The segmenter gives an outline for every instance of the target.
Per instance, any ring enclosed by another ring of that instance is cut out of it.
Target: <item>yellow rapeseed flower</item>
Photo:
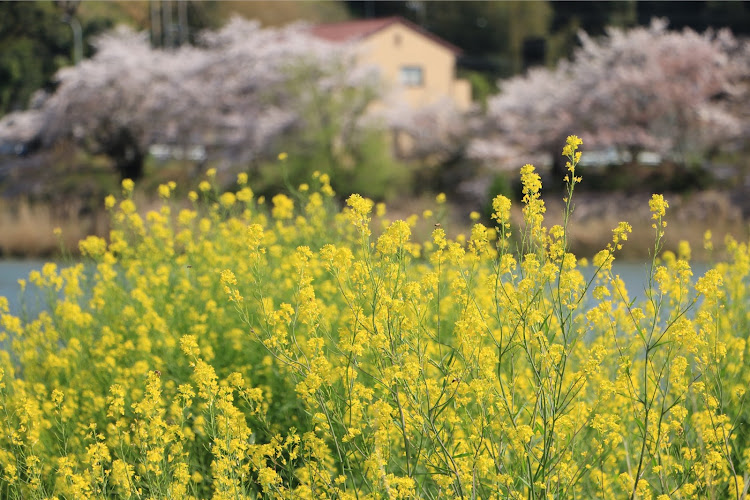
[[[231,208],[235,203],[237,198],[234,193],[229,192],[225,192],[220,196],[219,201],[221,205],[225,208]]]
[[[566,141],[566,145],[564,147],[562,151],[562,155],[568,157],[574,156],[579,146],[583,144],[583,142],[578,136],[572,135],[567,137]]]
[[[510,220],[511,200],[503,195],[499,195],[494,198],[492,203],[493,211],[492,218],[496,220],[501,223],[509,222]]]
[[[124,195],[128,195],[133,192],[134,186],[134,181],[131,179],[127,178],[122,180],[122,183],[121,183]]]
[[[198,345],[197,338],[195,335],[183,335],[180,339],[180,346],[182,350],[187,356],[191,357],[195,357],[200,356],[200,349]]]
[[[522,168],[524,221],[512,227],[512,201],[500,195],[491,202],[496,228],[474,223],[470,234],[450,237],[436,220],[426,242],[416,214],[394,222],[385,219],[386,206],[354,194],[338,209],[326,174],[315,173],[298,211],[289,195],[274,196],[271,208],[256,205],[245,175],[237,177],[239,192],[222,194],[208,175],[205,200],[171,214],[169,202],[142,216],[130,195],[106,200],[112,218],[109,238],[89,237],[78,243],[87,265],[46,265],[30,273],[21,299],[42,308],[19,307],[0,296],[0,341],[12,347],[13,356],[0,350],[0,491],[11,497],[91,498],[268,496],[282,498],[435,498],[439,496],[497,498],[658,498],[719,498],[744,489],[743,466],[750,461],[750,442],[735,426],[746,412],[745,388],[750,381],[745,357],[750,245],[728,236],[722,262],[693,281],[688,244],[663,252],[658,230],[646,286],[632,300],[612,261],[633,228],[623,221],[613,229],[610,243],[588,265],[569,251],[568,202],[560,224],[544,224],[540,177],[531,164]],[[572,171],[580,158],[580,139],[570,135],[565,150]],[[668,204],[657,195],[649,205],[660,228]],[[168,182],[159,192],[175,194],[177,185]],[[372,211],[381,218],[370,237]]]
[[[291,219],[294,214],[294,200],[283,194],[277,194],[272,199],[273,207],[271,211],[273,217],[280,220]]]
[[[649,202],[649,207],[652,214],[652,219],[657,220],[661,218],[666,214],[666,210],[669,206],[668,202],[664,199],[663,195],[659,194],[653,194],[651,199]]]
[[[165,184],[160,184],[158,188],[158,193],[160,197],[164,199],[168,199],[170,197],[170,193],[171,191],[169,185]]]

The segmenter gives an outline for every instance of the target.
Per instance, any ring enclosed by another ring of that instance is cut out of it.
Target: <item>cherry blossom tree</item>
[[[263,28],[256,22],[234,18],[219,31],[205,33],[197,46],[185,46],[172,50],[152,49],[145,35],[122,28],[98,38],[95,56],[75,66],[61,69],[56,76],[59,87],[36,112],[35,122],[41,124],[35,138],[46,149],[58,141],[72,140],[93,152],[106,154],[111,158],[121,176],[135,179],[141,176],[145,156],[151,144],[204,145],[211,159],[236,164],[257,162],[274,154],[281,137],[307,127],[302,111],[310,108],[309,100],[315,96],[345,96],[348,101],[339,104],[336,112],[342,129],[354,128],[369,101],[375,97],[374,80],[352,62],[353,54],[345,48],[312,37],[305,25],[297,24],[278,29]],[[3,120],[8,123],[31,122],[15,116]],[[300,91],[299,76],[305,74],[304,92]]]
[[[414,159],[431,164],[440,164],[457,155],[463,155],[468,139],[476,125],[475,111],[464,112],[458,109],[454,101],[448,98],[444,98],[423,107],[411,107],[398,99],[398,93],[394,97],[385,100],[384,105],[377,114],[395,135],[397,154],[408,159]]]
[[[451,190],[457,198],[463,194],[463,185],[468,179],[473,179],[476,173],[476,161],[467,161],[466,153],[469,142],[475,131],[481,126],[482,122],[478,107],[467,110],[460,110],[453,100],[446,97],[421,107],[412,107],[403,101],[403,95],[397,92],[387,96],[373,117],[382,121],[387,127],[391,135],[392,153],[400,160],[408,163],[413,183],[412,188],[415,192],[435,190],[442,191]]]
[[[743,130],[734,103],[741,102],[746,92],[742,84],[748,77],[748,47],[725,30],[700,34],[690,30],[668,31],[666,21],[656,20],[649,26],[626,30],[610,27],[603,38],[595,39],[580,33],[581,45],[570,60],[562,61],[555,69],[532,69],[526,74],[500,82],[501,92],[489,100],[487,120],[484,131],[471,146],[470,151],[475,157],[493,161],[514,160],[519,153],[546,151],[552,156],[558,169],[562,167],[559,151],[566,136],[572,133],[580,135],[588,148],[615,148],[633,153],[648,150],[683,159],[688,153],[705,154],[722,142],[738,136]]]

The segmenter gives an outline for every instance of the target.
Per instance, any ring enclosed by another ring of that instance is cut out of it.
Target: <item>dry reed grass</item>
[[[575,209],[570,223],[571,247],[577,256],[591,256],[611,241],[612,230],[621,221],[628,221],[632,226],[633,230],[619,255],[624,259],[639,259],[648,257],[654,243],[654,232],[648,202],[650,194],[630,195],[611,193],[596,195],[583,193],[575,196]],[[666,218],[668,222],[665,238],[665,249],[676,250],[681,241],[687,241],[691,247],[693,260],[706,261],[722,255],[709,256],[704,249],[704,235],[707,230],[711,230],[715,248],[720,249],[726,236],[731,235],[738,240],[746,240],[750,235],[748,224],[743,218],[740,208],[732,204],[728,196],[720,191],[711,190],[689,194],[664,194],[670,205]],[[561,224],[562,200],[547,200],[547,224]]]
[[[84,203],[76,200],[68,200],[62,203],[32,203],[24,198],[9,200],[0,200],[0,256],[27,257],[46,257],[63,252],[77,254],[79,240],[93,234],[101,236],[106,234],[108,230],[107,214],[103,212],[89,211]],[[60,228],[61,233],[56,236],[54,228]]]
[[[23,198],[14,200],[0,200],[0,256],[29,257],[46,257],[59,254],[63,251],[73,254],[78,253],[77,242],[89,235],[107,236],[109,218],[104,210],[90,212],[82,201],[70,200],[60,204],[32,203]],[[648,205],[649,195],[628,195],[617,193],[602,195],[580,193],[575,196],[575,206],[570,225],[571,248],[576,255],[590,257],[605,246],[611,240],[611,230],[621,221],[628,221],[634,230],[619,255],[624,259],[640,259],[646,257],[653,244],[654,238]],[[720,248],[725,236],[729,234],[740,240],[746,240],[750,235],[749,228],[738,207],[732,205],[728,197],[719,191],[707,191],[688,195],[664,195],[670,204],[665,249],[676,249],[681,239],[690,242],[695,260],[706,260],[710,257],[703,251],[703,236],[707,229],[712,231],[716,249]],[[414,199],[398,200],[389,204],[387,218],[391,220],[401,218],[430,209],[435,213],[429,220],[420,220],[414,230],[421,237],[428,236],[438,219],[451,235],[470,232],[469,208],[453,205],[446,206],[446,213],[439,218],[440,209],[431,195]],[[546,222],[548,226],[561,223],[562,201],[559,196],[549,196],[545,199],[547,206]],[[139,193],[138,205],[143,212],[158,207],[159,199],[149,199]],[[515,203],[514,214],[515,220],[521,221],[520,204]],[[54,235],[54,228],[61,228],[61,236]]]

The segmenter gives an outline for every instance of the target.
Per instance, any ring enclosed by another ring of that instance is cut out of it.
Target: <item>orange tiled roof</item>
[[[315,36],[333,42],[352,42],[360,40],[369,36],[395,23],[401,23],[427,37],[457,54],[462,53],[459,48],[440,38],[428,32],[419,26],[399,16],[392,16],[394,17],[349,21],[316,25],[311,28],[311,33]]]

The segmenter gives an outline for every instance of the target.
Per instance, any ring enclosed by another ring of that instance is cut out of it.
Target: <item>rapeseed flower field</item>
[[[141,217],[133,200],[133,183],[125,180],[121,199],[106,198],[113,225],[109,241],[90,236],[79,243],[84,262],[61,270],[51,263],[21,282],[26,300],[46,306],[34,317],[10,315],[6,299],[0,297],[0,335],[11,348],[0,353],[0,497],[9,499],[318,498],[364,499],[397,498],[627,498],[638,499],[745,498],[749,484],[750,438],[745,390],[750,380],[747,339],[750,317],[747,290],[750,256],[747,243],[726,239],[727,259],[701,277],[692,276],[687,244],[676,253],[662,249],[669,203],[657,194],[650,201],[655,242],[645,298],[634,301],[611,266],[632,228],[624,221],[612,230],[611,243],[586,264],[568,251],[568,225],[573,209],[581,140],[571,135],[562,153],[569,159],[564,224],[546,228],[540,177],[529,164],[521,168],[523,221],[511,222],[511,200],[499,195],[494,201],[493,228],[477,222],[466,237],[449,238],[438,222],[428,241],[413,241],[415,218],[390,221],[385,207],[354,194],[338,209],[328,176],[320,173],[292,194],[257,200],[242,173],[235,192],[218,192],[212,171],[189,196],[193,207],[174,211],[172,183],[161,186],[162,207]]]

